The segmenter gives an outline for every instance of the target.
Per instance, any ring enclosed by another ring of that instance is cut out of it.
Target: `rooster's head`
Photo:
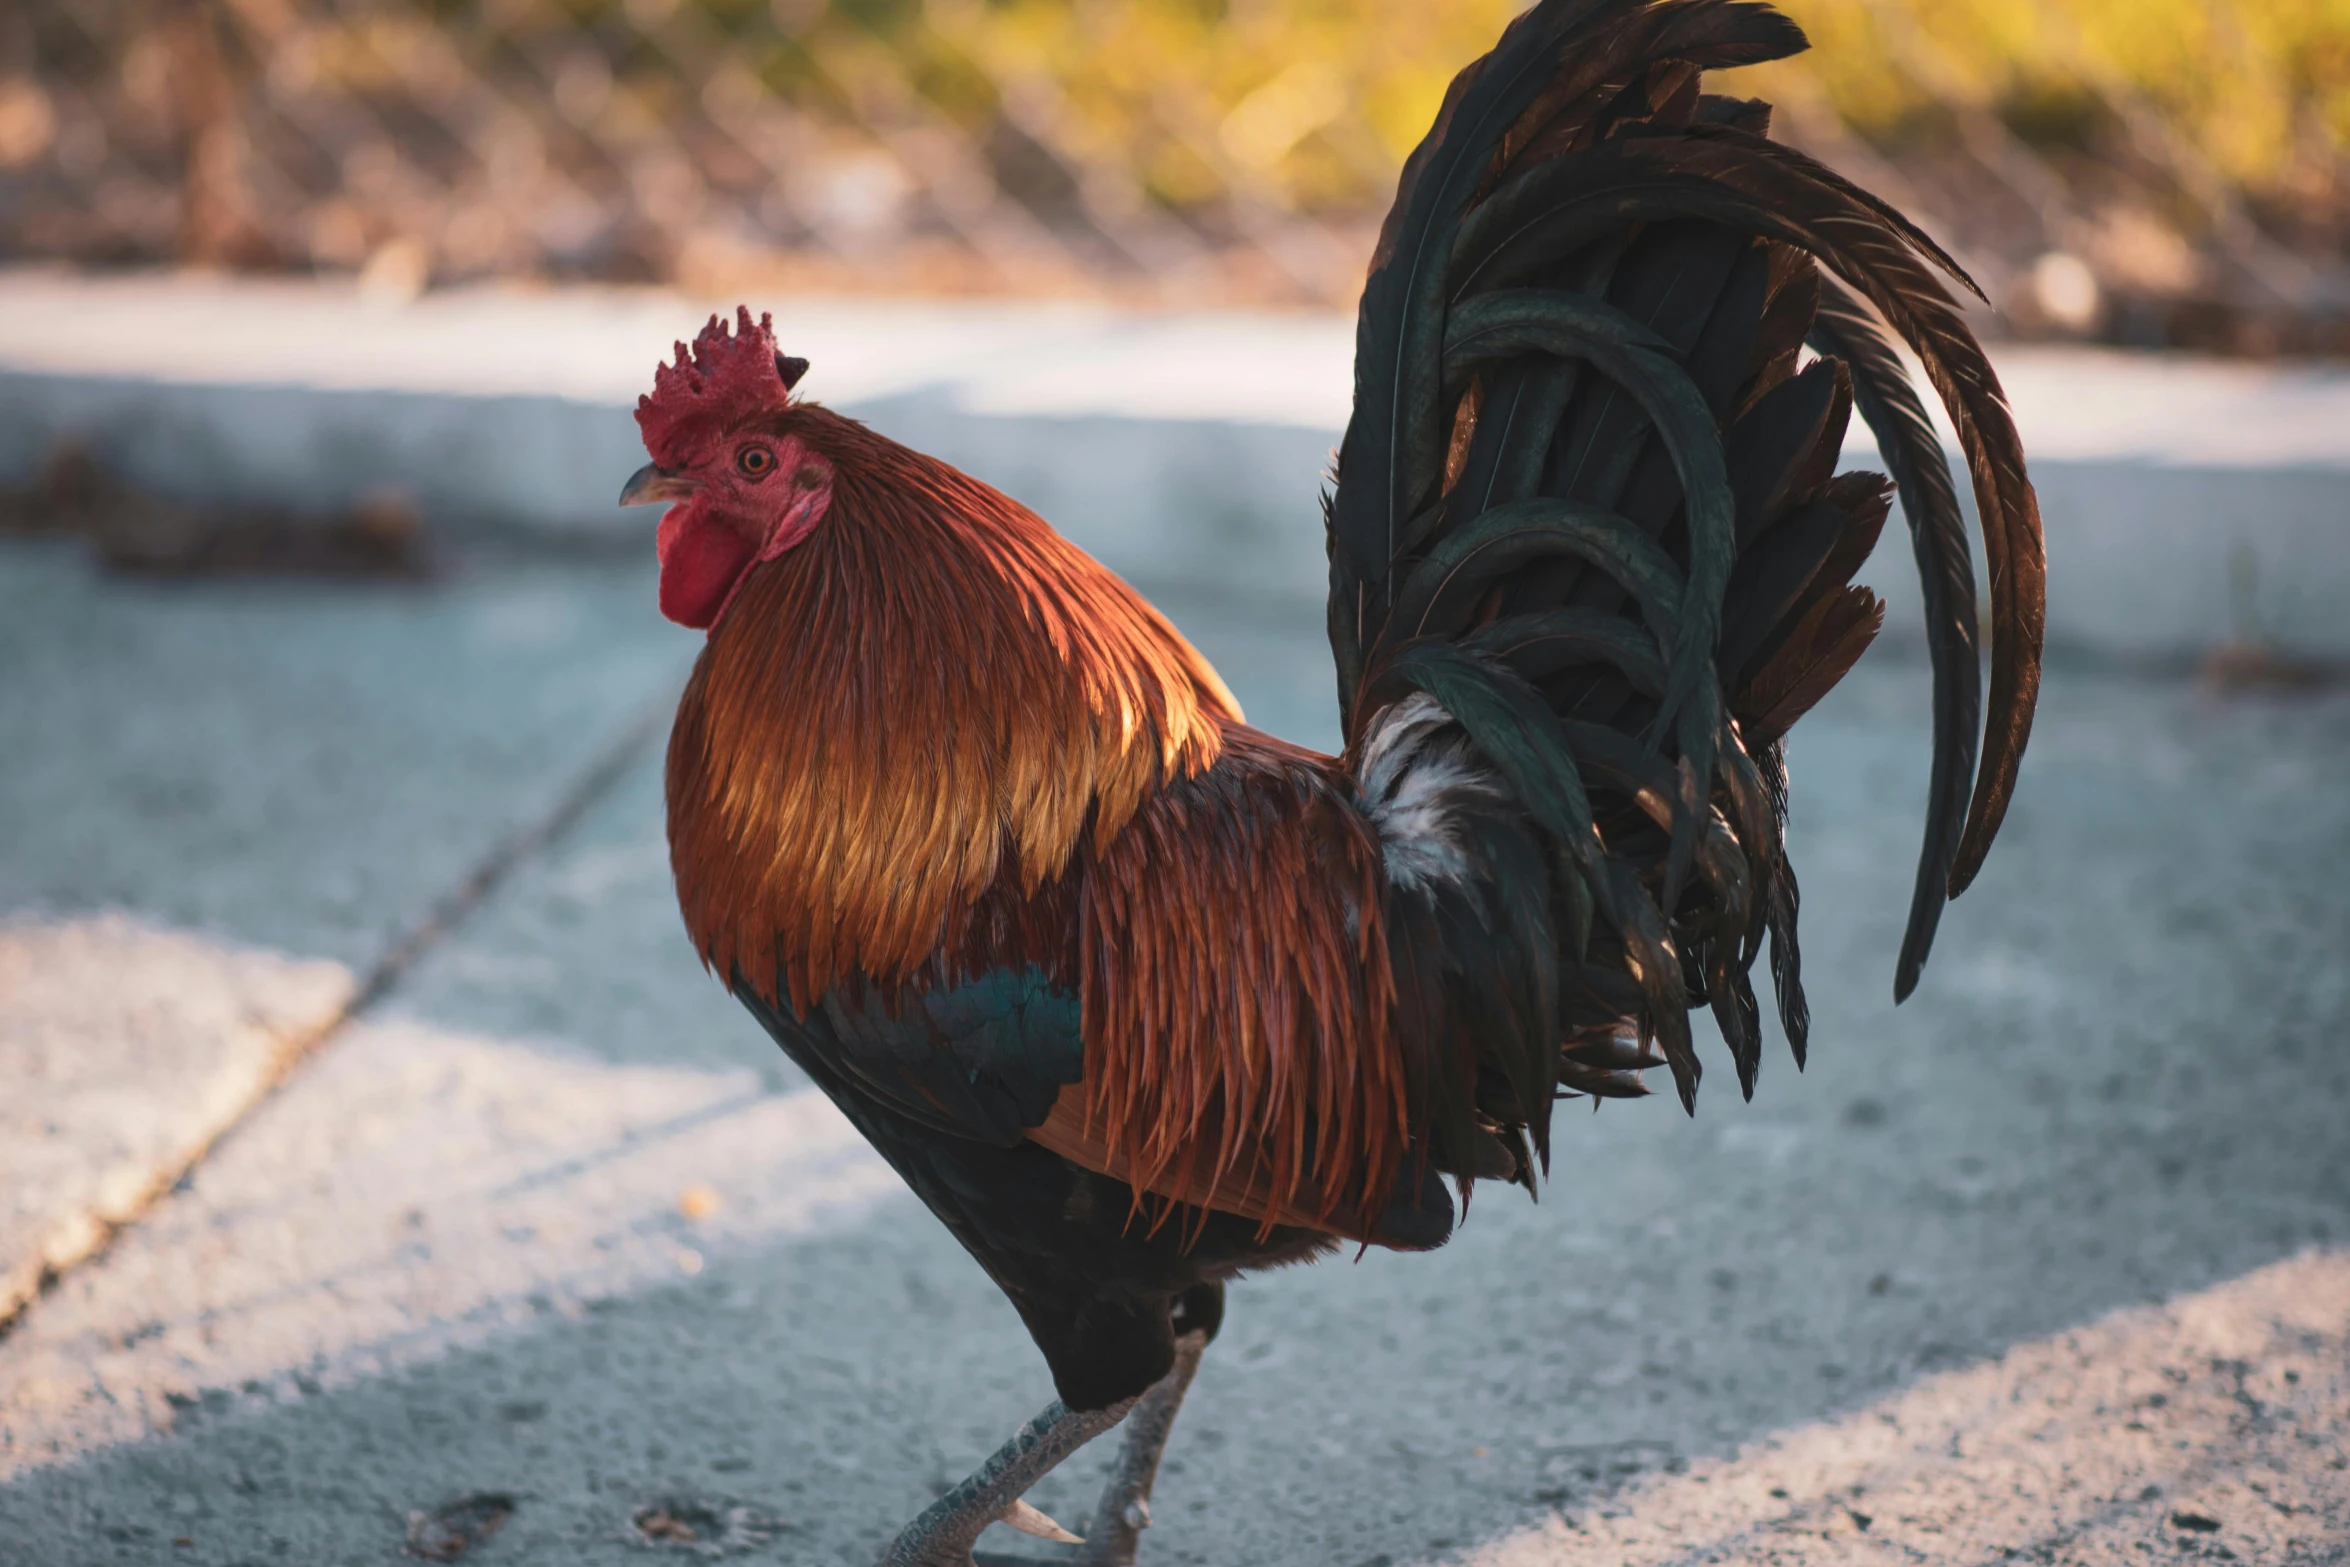
[[[832,497],[832,465],[787,430],[790,393],[809,365],[779,353],[768,316],[754,321],[742,307],[732,330],[715,315],[691,345],[677,344],[675,362],[657,367],[653,392],[641,398],[635,413],[651,462],[633,474],[619,504],[669,503],[658,530],[661,611],[670,619],[699,630],[713,627],[753,565],[777,557],[806,538],[825,516]]]

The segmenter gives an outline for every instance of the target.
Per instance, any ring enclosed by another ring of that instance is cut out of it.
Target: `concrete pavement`
[[[503,849],[547,819],[620,727],[641,725],[682,669],[682,651],[642,615],[632,639],[619,603],[641,601],[641,572],[520,567],[430,594],[353,587],[317,592],[239,585],[199,594],[100,582],[68,543],[12,543],[0,584],[1,817],[14,825],[0,848],[0,1043],[16,1085],[0,1120],[7,1141],[0,1319],[14,1315],[45,1272],[85,1255],[172,1179],[322,1036]],[[476,672],[492,660],[504,678],[487,688]]]
[[[59,441],[83,444],[128,478],[170,496],[333,510],[389,485],[448,527],[526,527],[570,537],[627,535],[608,501],[638,459],[628,412],[672,341],[733,304],[643,290],[465,289],[386,308],[332,283],[0,270],[0,485],[24,483]],[[774,310],[783,341],[814,364],[804,390],[956,463],[1034,506],[1084,547],[1132,578],[1211,591],[1237,579],[1306,592],[1325,570],[1311,498],[1345,423],[1351,391],[1352,322],[1335,315],[1226,312],[1147,314],[1053,304],[776,298],[750,302]],[[2026,440],[2046,515],[2053,561],[2049,629],[2057,644],[2130,661],[2190,665],[2229,640],[2259,641],[2297,659],[2350,663],[2350,508],[2350,379],[2338,366],[2258,366],[2158,355],[2000,346],[1994,353]],[[1905,539],[1892,529],[1871,570],[1900,636],[1919,616]],[[1849,456],[1869,457],[1866,432],[1856,432]]]
[[[247,1076],[229,1131],[165,1193],[0,1337],[0,1563],[390,1562],[501,1523],[464,1561],[554,1566],[703,1552],[801,1564],[857,1563],[1049,1394],[1041,1366],[1002,1299],[692,963],[668,901],[653,753],[599,773],[642,712],[667,700],[693,644],[656,620],[640,562],[485,556],[449,584],[396,588],[143,587],[95,577],[66,545],[1,542],[0,798],[16,831],[0,842],[0,1050],[70,1060],[77,1036]],[[1694,1123],[1662,1100],[1566,1117],[1543,1204],[1489,1190],[1446,1252],[1328,1264],[1244,1284],[1170,1453],[1148,1559],[1233,1567],[1740,1561],[2245,1560],[2336,1563],[2350,1553],[2350,1161],[2346,1149],[2350,815],[2350,699],[2234,696],[2058,663],[2008,835],[1976,890],[1952,910],[1921,994],[1897,1013],[1887,995],[1922,795],[1924,670],[1878,657],[1798,735],[1795,828],[1817,1030],[1806,1076],[1774,1049],[1751,1107],[1719,1058]],[[1271,728],[1326,743],[1329,676],[1310,600],[1190,591],[1161,598]],[[252,1039],[325,1034],[278,1089],[253,1087]],[[1100,1463],[1082,1458],[1037,1498],[1065,1520],[1088,1506]],[[148,1082],[93,1051],[75,1100]],[[12,1120],[0,1184],[17,1191],[25,1147]],[[151,1101],[202,1102],[158,1069]],[[273,1004],[280,975],[318,983]]]

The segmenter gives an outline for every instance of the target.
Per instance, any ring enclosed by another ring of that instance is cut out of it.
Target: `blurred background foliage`
[[[0,256],[350,272],[383,294],[495,276],[667,281],[702,291],[784,287],[935,292],[1079,292],[1158,302],[1348,304],[1397,169],[1461,64],[1484,49],[1518,7],[1506,0],[1399,6],[1391,0],[12,0],[0,20]],[[1783,0],[1819,46],[1808,57],[1728,77],[1727,87],[1776,100],[1779,133],[1910,208],[1976,269],[2002,310],[1992,330],[2269,354],[2350,350],[2350,0]]]

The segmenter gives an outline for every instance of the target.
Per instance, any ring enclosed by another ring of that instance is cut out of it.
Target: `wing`
[[[990,969],[950,984],[912,985],[890,996],[836,989],[799,1020],[739,983],[734,992],[790,1054],[837,1099],[845,1088],[936,1134],[1013,1147],[1046,1118],[1061,1090],[1078,1080],[1083,1062],[1079,997],[1034,964]]]
[[[898,987],[841,986],[798,1017],[738,982],[734,991],[791,1056],[876,1139],[899,1148],[908,1131],[1009,1149],[1028,1141],[1134,1190],[1140,1230],[1196,1229],[1213,1213],[1406,1248],[1439,1245],[1450,1233],[1453,1209],[1432,1167],[1406,1158],[1407,1085],[1389,1030],[1377,853],[1336,762],[1228,721],[1216,765],[1159,791],[1119,835],[1081,855],[1066,876],[1029,895],[1005,883],[962,916],[928,973]]]
[[[1166,1200],[1405,1248],[1438,1245],[1451,1231],[1452,1207],[1425,1161],[1409,1158],[1413,1091],[1408,1063],[1394,1039],[1378,845],[1337,762],[1232,723],[1215,767],[1164,789],[1086,868],[1079,921],[1084,1044],[1083,1080],[1030,1136],[1065,1157]]]

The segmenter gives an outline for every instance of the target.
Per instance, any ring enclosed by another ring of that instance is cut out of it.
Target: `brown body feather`
[[[1394,1004],[1382,917],[1380,854],[1337,761],[1232,724],[1215,768],[1162,791],[1085,869],[1082,970],[1086,1073],[1037,1140],[1151,1193],[1235,1212],[1366,1234],[1404,1152],[1410,1120],[1400,1058],[1388,1034]]]

